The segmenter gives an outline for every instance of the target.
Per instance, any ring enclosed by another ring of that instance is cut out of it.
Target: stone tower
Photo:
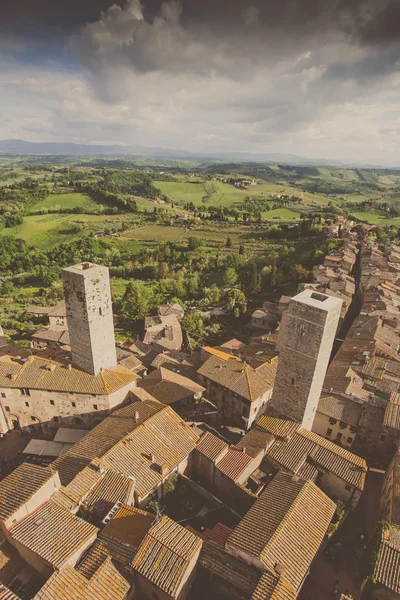
[[[102,369],[116,366],[117,360],[114,333],[111,294],[108,268],[90,263],[86,262],[64,269],[62,271],[67,320],[73,364],[92,375],[98,375]]]
[[[285,326],[280,344],[280,356],[271,400],[269,406],[274,414],[300,422],[304,428],[311,430],[319,400],[337,328],[341,310],[342,300],[316,292],[311,289],[306,289],[291,299],[287,313]]]

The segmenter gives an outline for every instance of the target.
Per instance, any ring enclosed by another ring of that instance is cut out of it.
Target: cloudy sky
[[[400,164],[400,0],[121,0],[114,5],[107,0],[1,0],[0,47],[0,139],[19,138],[31,141],[68,141],[82,143],[117,143],[185,149],[194,152],[288,152],[310,157],[387,164]]]

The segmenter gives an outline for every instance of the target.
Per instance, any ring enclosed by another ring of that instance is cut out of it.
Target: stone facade
[[[136,386],[136,380],[108,395],[82,394],[44,390],[5,388],[0,388],[0,433],[5,433],[9,430],[30,427],[39,431],[64,425],[87,428],[95,425],[107,415],[110,411],[123,403],[129,396],[129,391]]]
[[[306,289],[292,299],[289,305],[283,337],[280,346],[281,350],[270,407],[278,414],[301,423],[304,428],[311,430],[319,400],[340,316],[342,300]]]
[[[323,437],[325,437],[339,444],[346,449],[350,449],[355,441],[357,434],[357,427],[356,427],[338,419],[333,418],[321,413],[317,410],[313,424],[312,431]]]
[[[62,270],[67,319],[73,363],[78,367],[93,375],[99,374],[102,369],[113,367],[117,364],[117,360],[114,336],[113,318],[110,285],[108,268],[90,263],[82,263]]]

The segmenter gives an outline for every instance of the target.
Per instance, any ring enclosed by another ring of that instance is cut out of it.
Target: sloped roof
[[[78,571],[89,579],[104,561],[106,557],[110,556],[114,561],[123,567],[128,568],[145,536],[155,520],[155,515],[132,506],[122,505],[104,528],[99,534],[95,544],[85,556],[78,566]]]
[[[8,355],[0,356],[0,387],[7,388],[23,388],[43,390],[61,391],[100,395],[107,395],[134,382],[139,377],[127,368],[120,365],[103,370],[99,375],[95,376],[73,367],[69,364],[64,364],[32,355],[25,360],[17,360]]]
[[[132,568],[172,597],[179,590],[190,563],[202,546],[202,540],[177,523],[165,516],[152,527],[144,539],[132,563]]]
[[[231,357],[227,360],[222,359],[217,356],[212,356],[198,369],[198,374],[226,388],[251,401],[257,400],[261,396],[272,388],[276,374],[277,362],[266,363],[255,369],[235,357]]]
[[[16,596],[13,592],[0,582],[0,600],[20,600],[18,596]]]
[[[12,538],[45,560],[57,569],[62,568],[71,556],[87,543],[97,534],[98,528],[73,515],[50,500],[12,527],[10,531]]]
[[[251,600],[295,600],[298,594],[291,586],[286,583],[283,577],[269,571],[264,571],[252,596],[251,595]]]
[[[135,402],[115,411],[89,432],[62,455],[52,463],[52,467],[58,471],[63,485],[68,485],[77,474],[95,458],[100,458],[111,448],[121,440],[128,434],[132,432],[143,422],[164,408],[161,403],[148,401],[143,402],[139,401]]]
[[[111,558],[106,558],[103,563],[91,578],[88,580],[80,573],[71,567],[67,566],[61,571],[57,571],[54,573],[35,597],[34,600],[87,600],[91,599],[124,600],[129,592],[131,586],[129,582],[119,571],[113,564]]]
[[[110,469],[89,494],[85,500],[85,509],[98,517],[99,521],[103,519],[117,502],[127,502],[135,482],[126,476],[111,470]]]
[[[237,481],[243,473],[252,463],[254,459],[244,451],[236,448],[235,446],[231,446],[228,451],[216,464],[216,468],[226,476],[234,481]]]
[[[191,452],[195,447],[198,436],[172,409],[157,402],[147,400],[129,405],[113,413],[54,462],[53,467],[59,470],[61,480],[65,486],[76,477],[78,473],[97,457],[100,463],[105,469],[114,471],[127,477],[135,477],[135,493],[140,497],[144,496],[163,480],[162,467],[166,466],[168,473],[174,470]]]
[[[54,476],[54,472],[51,468],[27,463],[23,463],[4,479],[0,483],[0,520],[5,521],[30,499],[38,490]]]
[[[273,574],[277,563],[283,568],[282,580],[294,590],[298,591],[321,544],[336,508],[335,504],[312,482],[294,482],[289,474],[278,473],[238,525],[228,539],[227,548],[237,549],[259,560]]]
[[[258,428],[253,428],[243,436],[239,442],[236,446],[239,449],[245,449],[246,453],[254,458],[260,454],[258,453],[265,451],[274,441],[274,436],[271,434]]]
[[[320,398],[319,403],[317,408],[317,412],[346,423],[353,426],[357,426],[359,421],[362,410],[362,408],[360,404],[350,399],[341,397],[330,396],[327,396]]]
[[[163,367],[160,367],[138,382],[138,386],[144,389],[163,404],[168,405],[198,393],[205,391],[204,387],[195,382],[190,379]]]
[[[212,461],[215,461],[222,453],[227,451],[229,447],[227,443],[210,432],[206,432],[200,439],[196,447],[196,450],[208,458]]]
[[[382,532],[381,544],[378,553],[378,558],[375,567],[373,576],[376,581],[387,588],[400,595],[400,529],[391,526],[390,529]]]
[[[240,590],[244,593],[246,598],[249,598],[256,588],[260,577],[260,571],[255,567],[250,565],[226,552],[222,546],[211,540],[207,540],[203,545],[199,560],[200,565],[215,575],[223,579],[236,588]]]

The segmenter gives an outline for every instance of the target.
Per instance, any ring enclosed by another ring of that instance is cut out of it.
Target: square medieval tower
[[[86,262],[63,269],[62,271],[67,320],[73,364],[92,375],[98,375],[102,369],[113,367],[117,364],[109,274],[107,267]]]
[[[341,310],[342,300],[316,292],[310,289],[306,289],[291,299],[287,313],[286,321],[280,346],[280,353],[278,367],[271,400],[269,405],[274,413],[301,423],[304,428],[311,430],[319,400],[336,333]]]

